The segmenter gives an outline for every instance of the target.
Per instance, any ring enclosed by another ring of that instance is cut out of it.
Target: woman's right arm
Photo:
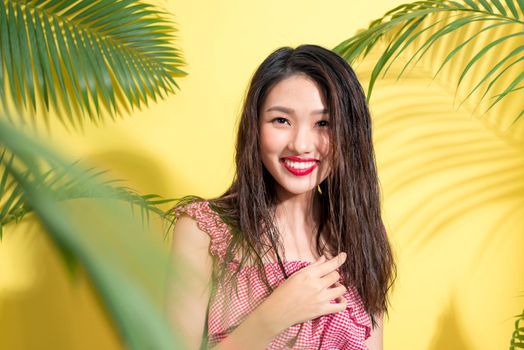
[[[210,238],[208,234],[198,228],[196,221],[186,215],[181,215],[177,220],[174,230],[171,248],[172,266],[175,272],[170,275],[167,298],[167,308],[168,318],[175,334],[181,336],[184,343],[184,349],[199,350],[204,336],[204,332],[207,308],[210,294],[212,267],[212,260],[209,252]]]
[[[347,289],[338,283],[340,275],[335,270],[345,261],[345,253],[327,261],[322,257],[314,263],[298,271],[283,283],[232,332],[213,349],[218,350],[265,349],[270,342],[281,332],[294,324],[306,321],[327,314],[345,310],[346,300],[341,296]],[[207,307],[210,295],[212,260],[209,254],[210,236],[198,228],[196,221],[184,215],[178,219],[173,233],[172,254],[178,276],[170,282],[168,301],[168,316],[175,331],[183,336],[187,349],[199,349],[203,338]],[[329,302],[336,299],[335,305]]]
[[[173,238],[171,248],[172,264],[175,270],[169,282],[167,301],[168,317],[174,332],[182,337],[186,349],[196,350],[200,349],[204,334],[206,315],[210,294],[212,267],[212,259],[209,253],[209,248],[211,241],[209,235],[198,227],[196,221],[186,215],[181,215],[177,220],[173,233]],[[265,349],[266,345],[278,334],[265,319],[265,313],[259,309],[254,312],[225,339],[214,349]]]
[[[181,215],[177,220],[173,233],[173,238],[171,248],[172,264],[176,272],[169,281],[167,301],[168,317],[174,332],[182,337],[186,349],[199,350],[204,334],[206,315],[210,294],[212,267],[212,259],[209,253],[209,248],[211,241],[209,235],[198,227],[196,221],[186,215]],[[273,328],[269,327],[270,323],[265,321],[265,313],[258,310],[254,312],[225,339],[214,349],[263,349],[277,334]]]

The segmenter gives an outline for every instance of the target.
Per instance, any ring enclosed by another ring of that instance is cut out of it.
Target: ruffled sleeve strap
[[[352,320],[354,324],[363,330],[365,335],[365,340],[371,336],[372,324],[371,319],[368,313],[365,309],[362,301],[356,288],[352,287],[348,288],[349,298],[347,307],[349,310],[350,319]]]
[[[211,239],[209,251],[210,251],[211,255],[219,259],[219,261],[223,262],[230,239],[230,232],[228,226],[223,222],[218,214],[209,207],[208,201],[197,201],[174,208],[173,211],[177,219],[183,214],[188,215],[196,221],[198,228],[207,233]]]

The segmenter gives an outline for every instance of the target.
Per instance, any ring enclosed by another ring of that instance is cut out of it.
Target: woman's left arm
[[[375,317],[377,324],[374,328],[372,328],[371,334],[369,338],[365,341],[368,350],[383,350],[383,315],[377,315]]]

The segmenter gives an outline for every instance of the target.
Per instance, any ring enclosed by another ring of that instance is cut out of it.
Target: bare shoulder
[[[199,228],[197,221],[190,216],[183,214],[176,221],[173,233],[171,248],[172,263],[179,268],[178,270],[188,274],[185,278],[202,277],[202,282],[209,283],[213,260],[210,251],[211,240],[208,233]]]
[[[199,228],[196,220],[186,214],[182,214],[177,220],[173,232],[173,238],[172,245],[174,249],[179,248],[202,249],[208,250],[211,240],[209,234],[208,234]]]

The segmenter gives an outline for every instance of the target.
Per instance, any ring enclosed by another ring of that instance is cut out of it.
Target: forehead
[[[276,105],[286,107],[293,109],[305,110],[312,109],[319,109],[326,108],[324,96],[314,80],[305,75],[297,74],[283,79],[274,85],[269,91],[263,103],[263,111]]]

